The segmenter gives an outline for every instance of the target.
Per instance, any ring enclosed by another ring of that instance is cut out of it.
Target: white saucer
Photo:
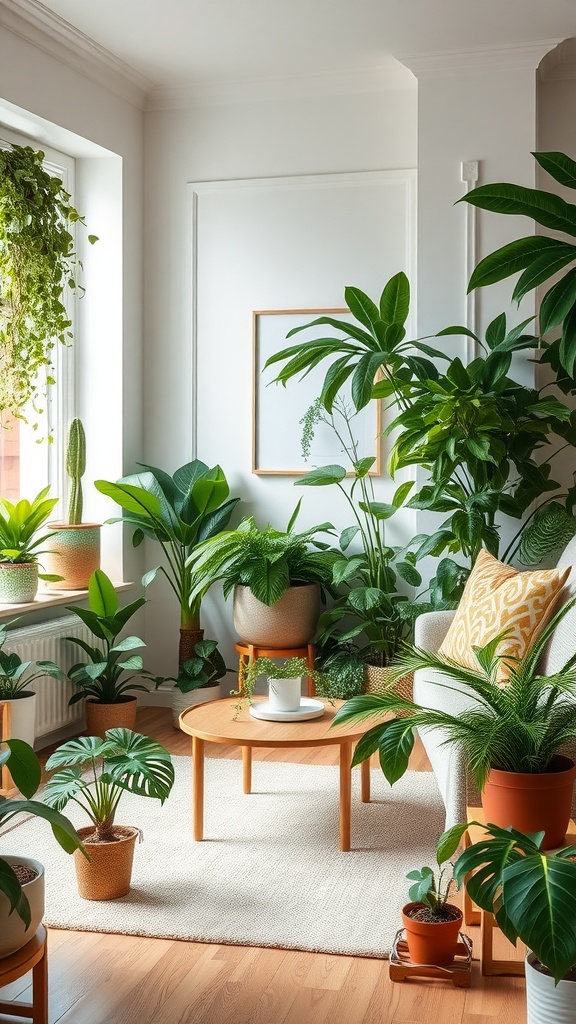
[[[325,705],[317,699],[302,697],[300,707],[297,711],[289,711],[285,712],[279,711],[272,707],[269,701],[259,702],[251,705],[249,711],[251,716],[260,719],[271,721],[294,721],[315,719],[321,717],[325,711]]]

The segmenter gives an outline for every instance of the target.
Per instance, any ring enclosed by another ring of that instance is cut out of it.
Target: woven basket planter
[[[86,720],[86,726],[87,734],[91,736],[98,736],[104,739],[106,730],[113,728],[124,728],[135,730],[136,725],[137,701],[136,696],[123,696],[118,703],[104,704],[90,698],[85,700]]]
[[[114,831],[120,838],[108,843],[90,843],[90,837],[94,835],[94,826],[88,826],[77,830],[90,858],[89,862],[79,849],[73,852],[77,880],[78,892],[81,898],[89,900],[110,900],[119,898],[127,894],[130,888],[134,849],[139,830],[133,826],[114,826]]]
[[[365,673],[364,692],[368,694],[381,695],[391,692],[391,680],[392,672],[389,667],[385,667],[377,666],[366,663],[365,668]],[[402,698],[408,700],[413,700],[413,674],[409,673],[396,682],[392,691]]]
[[[320,592],[317,584],[292,585],[274,605],[267,606],[254,597],[249,587],[241,585],[234,587],[233,616],[234,626],[241,641],[258,647],[274,649],[287,649],[305,646],[313,640],[321,610]]]

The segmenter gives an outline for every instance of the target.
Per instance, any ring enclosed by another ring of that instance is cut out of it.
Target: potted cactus
[[[70,480],[67,522],[47,524],[54,533],[54,540],[51,545],[52,550],[48,558],[50,572],[59,575],[62,579],[52,584],[52,589],[67,590],[80,590],[87,589],[89,580],[93,572],[100,567],[100,535],[101,525],[82,522],[83,502],[82,477],[85,473],[86,461],[86,440],[84,428],[80,419],[76,418],[71,421],[68,434],[65,466]]]

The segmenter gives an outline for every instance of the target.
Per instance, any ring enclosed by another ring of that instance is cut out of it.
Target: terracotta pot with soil
[[[455,957],[462,923],[462,913],[459,908],[451,904],[445,904],[440,912],[435,912],[423,903],[410,902],[402,909],[402,920],[405,930],[410,958],[413,963],[440,966],[446,966],[452,963]]]

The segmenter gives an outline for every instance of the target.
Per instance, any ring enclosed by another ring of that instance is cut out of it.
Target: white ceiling
[[[45,16],[48,12],[96,42],[147,79],[154,88],[202,87],[218,84],[383,69],[396,63],[392,58],[422,53],[514,45],[576,37],[576,0],[43,0],[13,0],[16,6],[34,8]]]

